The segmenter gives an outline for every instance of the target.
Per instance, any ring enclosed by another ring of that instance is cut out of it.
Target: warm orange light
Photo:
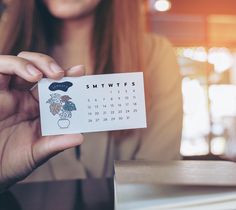
[[[168,0],[157,0],[154,5],[154,8],[158,11],[163,12],[168,11],[171,7],[171,2]]]

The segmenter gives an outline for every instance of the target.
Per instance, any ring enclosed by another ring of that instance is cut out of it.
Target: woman
[[[33,85],[43,77],[59,79],[65,76],[80,76],[84,74],[94,74],[133,71],[143,71],[145,78],[148,128],[129,131],[91,133],[83,134],[85,140],[78,150],[71,149],[64,152],[49,161],[31,175],[27,180],[45,180],[55,179],[112,176],[114,159],[128,160],[133,159],[166,160],[179,158],[179,151],[182,121],[181,80],[173,51],[170,44],[166,39],[145,33],[140,4],[138,0],[66,0],[35,0],[13,0],[6,8],[1,18],[0,33],[1,38],[0,48],[1,52],[0,61],[0,95],[1,99],[0,132],[0,155],[1,165],[0,182],[2,186],[8,185],[24,178],[38,166],[56,154],[64,150],[82,144],[82,135],[66,135],[50,137],[41,137],[40,132],[37,90],[30,91]]]

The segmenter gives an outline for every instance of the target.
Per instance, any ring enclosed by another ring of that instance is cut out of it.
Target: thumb
[[[37,141],[33,147],[33,156],[35,164],[36,164],[35,167],[37,167],[48,160],[49,159],[59,153],[67,149],[78,146],[79,145],[83,142],[83,135],[81,134],[73,134],[69,135],[64,135],[52,136],[42,137]]]

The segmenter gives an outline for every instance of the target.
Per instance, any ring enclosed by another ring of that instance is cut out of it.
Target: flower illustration
[[[67,95],[65,95],[61,96],[61,95],[57,93],[50,94],[51,98],[48,99],[46,103],[48,103],[50,104],[49,109],[53,116],[58,115],[60,119],[58,121],[58,126],[61,128],[68,128],[70,123],[69,118],[73,117],[72,116],[72,111],[75,111],[76,109],[76,108],[75,104],[71,101],[69,100],[73,99]]]

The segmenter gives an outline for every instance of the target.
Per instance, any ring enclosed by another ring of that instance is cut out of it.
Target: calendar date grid
[[[131,119],[133,114],[137,113],[138,111],[138,105],[136,91],[134,88],[128,89],[117,88],[117,89],[108,90],[108,94],[99,94],[92,97],[87,98],[87,121],[89,124],[94,123],[102,122],[106,123],[118,121],[126,121]]]

